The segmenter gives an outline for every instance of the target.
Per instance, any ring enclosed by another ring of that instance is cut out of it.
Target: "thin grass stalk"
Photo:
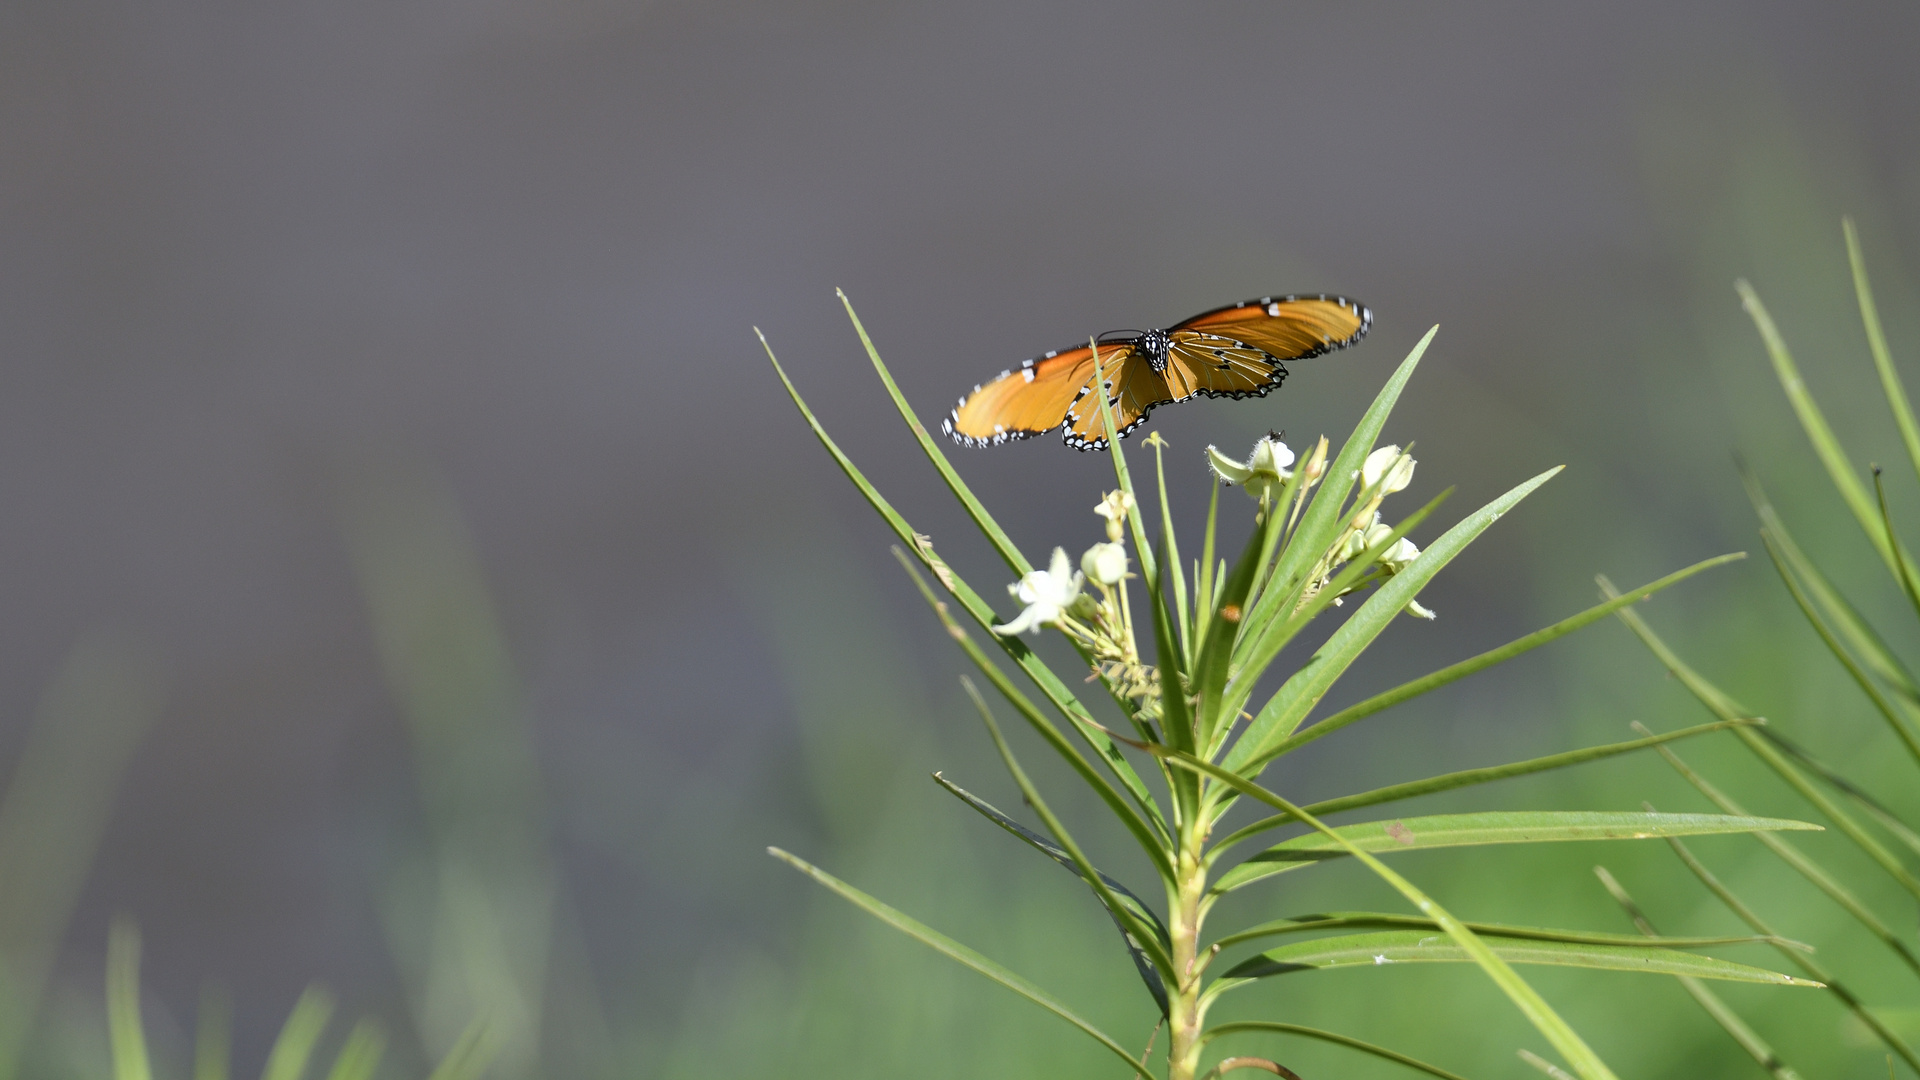
[[[1883,390],[1916,476],[1920,476],[1920,426],[1916,422],[1909,399],[1891,355],[1878,313],[1857,231],[1851,217],[1843,219],[1843,229],[1855,291],[1870,352],[1882,383]]]

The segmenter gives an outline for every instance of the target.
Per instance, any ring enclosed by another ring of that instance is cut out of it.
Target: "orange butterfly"
[[[1143,423],[1154,406],[1198,396],[1241,398],[1264,395],[1280,385],[1287,373],[1282,362],[1315,356],[1357,343],[1370,327],[1372,314],[1362,303],[1343,297],[1318,294],[1259,298],[1205,312],[1165,330],[1111,332],[1095,340],[1117,435],[1123,438]],[[1108,448],[1098,398],[1089,399],[1095,368],[1094,345],[1083,345],[1027,360],[959,400],[942,429],[964,446],[988,446],[1042,434],[1064,426],[1064,443],[1081,451]]]

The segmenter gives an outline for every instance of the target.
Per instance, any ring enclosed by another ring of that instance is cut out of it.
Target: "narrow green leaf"
[[[1267,537],[1280,526],[1277,512],[1270,511],[1250,535],[1243,551],[1230,570],[1212,612],[1193,678],[1204,740],[1197,745],[1208,745],[1216,732],[1231,727],[1234,717],[1221,715],[1223,691],[1227,683],[1236,642],[1247,613],[1247,597],[1261,568],[1262,552],[1267,549]]]
[[[1679,835],[1719,834],[1775,830],[1819,830],[1819,826],[1796,821],[1748,816],[1579,811],[1500,811],[1407,818],[1342,826],[1332,830],[1335,836],[1309,832],[1253,855],[1220,877],[1211,891],[1220,895],[1277,873],[1325,860],[1345,857],[1353,848],[1382,854],[1443,847],[1600,840],[1632,840]]]
[[[305,1075],[316,1045],[332,1015],[334,1004],[329,995],[315,987],[309,987],[297,1001],[269,1053],[261,1080],[301,1080]]]
[[[1813,805],[1891,877],[1915,898],[1920,900],[1920,882],[1901,861],[1824,792],[1818,789],[1786,756],[1747,727],[1737,727],[1733,732],[1751,751]],[[1619,614],[1662,662],[1702,703],[1724,720],[1752,714],[1680,660],[1635,613],[1623,610]],[[1914,955],[1903,946],[1900,951],[1910,964],[1915,963]],[[1678,760],[1669,749],[1661,748],[1671,763]],[[1611,586],[1602,579],[1602,587],[1609,590]]]
[[[1581,749],[1510,764],[1460,771],[1323,801],[1307,806],[1308,811],[1322,817],[1338,812],[1388,803],[1453,789],[1581,764],[1743,724],[1760,724],[1756,719],[1717,721],[1660,735]],[[1229,847],[1262,832],[1287,824],[1286,815],[1273,815],[1250,824],[1218,840],[1209,853],[1209,860],[1215,859]]]
[[[986,818],[1047,856],[1067,871],[1079,877],[1079,870],[1068,852],[1044,837],[1021,825],[988,803],[936,773],[932,777],[947,790]],[[1164,980],[1150,958],[1139,946],[1123,920],[1109,909],[1107,913],[1119,931],[1137,970],[1164,1017],[1169,1012]],[[1142,900],[1120,882],[1095,868],[1100,878],[1117,899],[1128,906],[1136,918],[1150,926],[1163,949],[1171,950],[1171,937],[1157,914]]]
[[[1335,830],[1279,795],[1221,766],[1162,748],[1150,750],[1184,767],[1204,774],[1274,808],[1290,814],[1318,832],[1342,842],[1353,855],[1424,914],[1432,918],[1450,938],[1460,945],[1544,1037],[1573,1065],[1583,1080],[1617,1080],[1611,1070],[1531,986],[1463,923],[1401,875],[1397,874],[1373,855],[1339,837]]]
[[[1517,1056],[1524,1062],[1533,1067],[1552,1080],[1573,1080],[1572,1076],[1551,1062],[1523,1048],[1517,1051]]]
[[[327,1075],[327,1080],[373,1080],[385,1048],[385,1037],[378,1024],[367,1019],[355,1025],[339,1052],[331,1069]]]
[[[841,301],[871,362],[910,431],[951,492],[1016,575],[1028,573],[1034,568],[957,473],[912,409],[881,357],[843,290],[836,289],[836,295]]]
[[[1785,342],[1758,295],[1744,279],[1736,283],[1737,292],[1761,336],[1778,379],[1816,453],[1824,465],[1833,484],[1888,567],[1898,580],[1902,561],[1911,569],[1912,559],[1903,549],[1891,546],[1879,524],[1873,501],[1808,388]]]
[[[1689,976],[1679,978],[1681,986],[1757,1063],[1777,1080],[1801,1080],[1800,1074],[1780,1059],[1771,1046],[1716,994],[1701,981]],[[1594,870],[1604,886],[1621,905],[1644,936],[1652,943],[1662,940],[1649,920],[1625,889],[1604,867],[1596,866]]]
[[[1480,935],[1489,948],[1508,963],[1533,964],[1707,978],[1787,986],[1821,987],[1820,983],[1702,955],[1643,945],[1598,944]],[[1246,981],[1298,971],[1433,962],[1472,962],[1472,957],[1458,944],[1439,931],[1401,930],[1335,936],[1282,946],[1264,952],[1226,971],[1218,981]]]
[[[1845,985],[1831,975],[1813,957],[1781,949],[1783,955],[1798,966],[1811,978],[1822,983],[1880,1037],[1884,1044],[1897,1053],[1916,1071],[1920,1071],[1920,1056],[1889,1028]],[[1701,863],[1680,838],[1668,838],[1668,843],[1690,871],[1736,915],[1758,934],[1773,935],[1773,929]]]
[[[1203,644],[1210,617],[1215,608],[1213,594],[1217,581],[1214,571],[1217,525],[1220,491],[1223,485],[1216,481],[1211,484],[1208,515],[1203,540],[1202,553],[1196,569],[1196,584],[1193,616],[1192,649],[1196,658]]]
[[[1272,580],[1283,583],[1303,580],[1313,563],[1325,552],[1345,523],[1345,506],[1364,461],[1438,329],[1437,324],[1419,340],[1377,395],[1323,475],[1320,485],[1293,531],[1290,542],[1273,571]],[[1278,598],[1253,613],[1249,623],[1257,629],[1277,612]]]
[[[117,918],[110,928],[107,961],[107,1005],[114,1080],[152,1080],[152,1069],[141,1015],[139,970],[140,954],[139,934],[132,922],[124,918]]]
[[[1163,570],[1164,579],[1171,580],[1176,619],[1175,624],[1181,647],[1181,670],[1191,670],[1194,654],[1190,628],[1191,622],[1188,596],[1170,508],[1164,471],[1164,449],[1168,444],[1158,432],[1153,432],[1145,442],[1155,450],[1156,475],[1162,526],[1161,544],[1164,549],[1159,565]]]
[[[948,633],[1001,694],[1100,797],[1135,838],[1166,881],[1173,881],[1173,871],[1162,837],[1079,752],[987,656],[952,616],[946,604],[935,595],[928,583],[897,548],[895,554]]]
[[[1756,832],[1755,838],[1851,915],[1916,972],[1920,974],[1920,959],[1893,930],[1825,868],[1784,838]],[[1669,764],[1711,801],[1731,814],[1744,812],[1739,803],[1724,794],[1665,746],[1658,749]]]
[[[1920,765],[1920,734],[1896,712],[1893,702],[1869,676],[1864,667],[1841,643],[1836,632],[1815,609],[1811,597],[1792,572],[1779,546],[1767,530],[1763,529],[1761,535],[1778,574],[1806,620],[1867,697],[1916,762]]]
[[[1181,653],[1170,623],[1165,586],[1167,577],[1178,578],[1177,565],[1168,557],[1159,561],[1160,573],[1149,580],[1148,597],[1155,640],[1157,672],[1161,683],[1161,726],[1166,743],[1185,750],[1193,750],[1196,744],[1196,725],[1187,700],[1187,688],[1182,679]]]
[[[1280,742],[1289,736],[1335,682],[1419,592],[1443,568],[1491,524],[1564,467],[1557,466],[1521,484],[1456,524],[1420,554],[1414,562],[1382,584],[1328,639],[1301,670],[1288,679],[1261,710],[1224,760],[1227,768],[1251,776],[1269,761]]]
[[[1104,876],[1090,862],[1020,766],[985,701],[970,681],[963,678],[963,684],[979,712],[994,745],[1028,805],[1032,808],[1068,855],[1077,873],[1093,890],[1105,909],[1121,923],[1130,936],[1130,944],[1148,957],[1164,978],[1175,971],[1167,945],[1154,932],[1166,932],[1157,919],[1150,921],[1142,918],[1120,900],[1106,884]]]
[[[1741,462],[1740,473],[1744,485],[1767,534],[1775,540],[1779,553],[1827,619],[1854,652],[1875,675],[1894,689],[1909,721],[1915,720],[1914,704],[1920,701],[1920,683],[1866,621],[1825,577],[1799,547],[1754,475]]]
[[[231,1004],[224,994],[208,987],[202,993],[196,1022],[194,1080],[229,1080],[231,1047]]]
[[[1782,939],[1755,936],[1667,938],[1467,921],[1463,923],[1478,935],[1577,944],[1652,946],[1669,949],[1686,949],[1752,943],[1779,944],[1812,952],[1811,946]],[[1220,938],[1214,945],[1223,949],[1260,938],[1337,929],[1358,930],[1439,930],[1438,924],[1432,919],[1409,915],[1377,912],[1352,911],[1308,914],[1269,922]]]
[[[1020,640],[992,635],[990,627],[999,621],[990,606],[934,552],[930,540],[916,531],[873,486],[826,432],[778,361],[764,335],[756,329],[764,351],[809,428],[845,474],[906,547],[936,577],[974,621],[988,633],[1070,723],[1124,787],[1163,837],[1167,834],[1164,819],[1149,790],[1116,745],[1062,681]]]
[[[1772,744],[1796,760],[1799,765],[1851,799],[1891,834],[1916,854],[1920,854],[1920,835],[1876,799],[1814,756],[1805,748],[1781,735],[1770,727],[1760,726],[1756,730]]]
[[[1870,352],[1882,383],[1883,391],[1916,474],[1920,476],[1920,426],[1916,423],[1909,399],[1892,358],[1878,314],[1857,232],[1851,218],[1843,218],[1843,230],[1859,306]]]
[[[1298,633],[1351,589],[1363,585],[1362,577],[1380,573],[1379,560],[1390,548],[1420,525],[1455,491],[1450,486],[1404,519],[1385,536],[1349,562],[1310,599],[1296,600],[1286,615],[1273,617],[1262,632],[1260,642],[1244,651],[1244,658],[1238,661],[1239,673],[1223,696],[1236,711],[1251,694],[1254,685],[1274,658]],[[1290,597],[1299,597],[1306,583],[1301,583],[1301,587],[1289,590]]]
[[[1274,746],[1267,756],[1274,759],[1361,719],[1522,654],[1585,627],[1630,604],[1635,603],[1703,571],[1747,557],[1743,551],[1707,559],[1496,648],[1438,670],[1349,707],[1291,735]]]
[[[769,854],[787,863],[870,914],[946,956],[1002,985],[1060,1017],[1090,1036],[1124,1060],[1130,1069],[1137,1070],[1140,1064],[1126,1048],[1032,983],[972,949],[942,934],[804,861],[778,848],[768,848]]]
[[[499,1050],[499,1041],[484,1018],[480,1017],[471,1022],[432,1073],[429,1080],[477,1080],[489,1069]]]
[[[1236,1021],[1218,1025],[1203,1033],[1201,1040],[1203,1044],[1216,1038],[1239,1034],[1268,1033],[1296,1035],[1340,1045],[1393,1062],[1444,1080],[1465,1080],[1457,1074],[1408,1056],[1349,1036],[1295,1024],[1267,1021]]]

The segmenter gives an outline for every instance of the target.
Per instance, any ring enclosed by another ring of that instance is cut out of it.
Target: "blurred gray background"
[[[78,642],[114,640],[165,693],[122,775],[58,954],[42,1030],[85,1027],[112,913],[128,912],[145,931],[150,1009],[177,1051],[209,982],[235,1000],[241,1071],[251,1070],[301,986],[318,979],[352,1012],[385,1018],[404,1064],[446,1042],[430,870],[469,861],[524,922],[500,978],[533,1001],[518,1068],[558,1075],[1006,1075],[981,1033],[1015,1015],[1033,1073],[1105,1075],[1067,1032],[829,907],[761,848],[786,845],[1059,984],[1135,1041],[1148,1010],[1081,894],[947,801],[923,776],[944,767],[1012,806],[952,683],[960,666],[887,556],[888,537],[806,432],[752,337],[759,325],[840,443],[990,598],[1005,579],[901,430],[832,292],[844,287],[923,419],[1009,363],[1107,329],[1167,324],[1203,308],[1276,291],[1343,291],[1377,312],[1363,347],[1298,365],[1280,395],[1159,411],[1178,513],[1204,508],[1203,446],[1242,452],[1259,432],[1343,435],[1391,367],[1432,323],[1442,331],[1386,438],[1417,441],[1420,473],[1402,513],[1451,483],[1449,519],[1553,463],[1571,467],[1426,593],[1438,624],[1395,628],[1367,676],[1382,686],[1584,607],[1597,571],[1628,585],[1753,540],[1729,451],[1743,449],[1785,488],[1815,475],[1730,286],[1745,275],[1765,294],[1860,453],[1890,454],[1852,313],[1838,218],[1859,220],[1897,353],[1920,343],[1905,253],[1920,250],[1920,11],[1908,4],[894,4],[863,2],[18,3],[0,10],[0,760],[17,760],[43,695]],[[1317,749],[1314,771],[1269,776],[1309,794],[1612,739],[1654,707],[1695,718],[1616,627],[1608,627]],[[1029,552],[1092,542],[1109,461],[1044,439],[955,459]],[[1706,654],[1750,662],[1758,698],[1818,699],[1772,664],[1751,613],[1787,617],[1768,570],[1751,562],[1676,593],[1663,625]],[[1649,766],[1613,788],[1528,787],[1512,797],[1629,809],[1671,780]],[[1865,551],[1813,492],[1805,529],[1846,561]],[[1583,852],[1565,883],[1593,924],[1610,917]],[[988,930],[995,902],[1058,922]],[[1637,1060],[1641,1074],[1689,1074],[1675,1058]]]

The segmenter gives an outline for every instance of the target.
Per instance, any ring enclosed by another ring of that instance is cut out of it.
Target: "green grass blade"
[[[429,1080],[478,1080],[492,1064],[500,1049],[500,1042],[484,1018],[476,1018],[468,1026],[430,1075]]]
[[[1859,613],[1832,585],[1799,547],[1756,478],[1742,463],[1740,473],[1745,487],[1766,532],[1776,543],[1780,554],[1824,615],[1855,654],[1883,681],[1897,691],[1911,721],[1914,716],[1910,706],[1920,701],[1920,683]]]
[[[194,1080],[229,1080],[231,1049],[231,1004],[224,994],[209,988],[202,993],[196,1022]]]
[[[904,555],[896,550],[896,555],[949,634],[1000,693],[1083,779],[1108,806],[1136,839],[1165,880],[1173,881],[1173,871],[1164,840],[1138,811],[1085,758],[986,655],[952,616],[949,610]]]
[[[1058,817],[1054,814],[1022,768],[984,700],[970,681],[963,678],[963,684],[978,710],[996,749],[1027,803],[1041,819],[1070,860],[1078,875],[1091,887],[1106,910],[1124,926],[1131,937],[1131,946],[1146,954],[1164,978],[1174,972],[1170,951],[1170,941],[1157,937],[1155,932],[1166,933],[1157,919],[1151,921],[1141,918],[1108,887],[1104,876],[1091,864]]]
[[[1510,659],[1572,633],[1705,570],[1747,557],[1740,551],[1705,560],[1494,649],[1446,667],[1355,704],[1287,737],[1271,749],[1269,758],[1278,757],[1359,720]]]
[[[1889,1028],[1844,984],[1830,974],[1813,957],[1782,949],[1782,954],[1798,966],[1812,979],[1826,984],[1826,988],[1838,998],[1892,1050],[1899,1055],[1916,1071],[1920,1071],[1920,1056]],[[1759,934],[1773,935],[1772,928],[1726,886],[1676,837],[1667,841],[1686,867],[1737,916]]]
[[[140,942],[138,931],[130,921],[120,917],[113,922],[109,935],[107,965],[107,1008],[114,1080],[152,1080],[152,1068],[141,1015],[139,970]]]
[[[1419,592],[1443,568],[1491,524],[1564,468],[1557,466],[1522,483],[1459,522],[1425,549],[1413,563],[1383,583],[1329,638],[1302,669],[1286,681],[1261,710],[1227,756],[1225,764],[1231,770],[1252,776],[1271,759],[1278,745],[1292,733],[1333,684]]]
[[[1906,963],[1916,974],[1920,974],[1920,959],[1892,929],[1825,868],[1785,839],[1765,833],[1756,833],[1755,837],[1778,857],[1830,898]],[[1715,804],[1730,813],[1743,813],[1739,803],[1724,794],[1665,746],[1658,750],[1671,766]]]
[[[1166,743],[1191,752],[1196,746],[1196,722],[1189,708],[1186,685],[1182,679],[1181,651],[1170,623],[1165,586],[1167,577],[1178,579],[1177,563],[1162,558],[1159,574],[1148,580],[1148,597],[1155,642],[1157,671],[1161,684],[1161,726]]]
[[[1344,841],[1332,828],[1279,795],[1223,767],[1188,756],[1171,757],[1179,766],[1203,773],[1246,795],[1297,818],[1318,832],[1343,843],[1353,855],[1424,914],[1434,919],[1443,931],[1461,946],[1544,1037],[1569,1061],[1584,1080],[1616,1080],[1615,1075],[1544,999],[1466,926],[1430,897],[1367,851]]]
[[[1329,835],[1314,831],[1262,850],[1222,875],[1210,891],[1217,896],[1278,873],[1348,855],[1353,850],[1387,853],[1447,847],[1603,840],[1634,840],[1668,836],[1717,834],[1785,830],[1817,830],[1821,827],[1802,822],[1745,815],[1662,814],[1586,811],[1496,811],[1403,818],[1339,826]]]
[[[1801,1080],[1800,1074],[1780,1058],[1771,1046],[1716,994],[1699,980],[1691,977],[1682,977],[1678,980],[1683,988],[1757,1063],[1777,1080]],[[1597,866],[1593,869],[1605,888],[1624,909],[1640,931],[1651,942],[1661,940],[1660,936],[1644,913],[1624,888],[1604,867]]]
[[[996,808],[935,773],[932,777],[947,790],[986,818],[1047,856],[1070,873],[1080,876],[1078,867],[1065,849],[1014,821]],[[1134,962],[1137,970],[1164,1017],[1169,1012],[1165,984],[1159,971],[1136,942],[1126,923],[1109,909],[1108,914],[1121,934],[1123,942]],[[1157,915],[1145,902],[1120,882],[1095,868],[1101,880],[1118,900],[1127,905],[1137,919],[1150,926],[1163,949],[1171,950],[1170,935]]]
[[[1795,577],[1773,537],[1763,528],[1761,535],[1778,574],[1806,620],[1872,703],[1916,763],[1920,765],[1920,735],[1896,710],[1892,701],[1869,676],[1864,667],[1841,643],[1837,634],[1815,609],[1806,589]]]
[[[1586,763],[1744,724],[1759,725],[1759,720],[1744,719],[1731,721],[1716,721],[1660,735],[1581,749],[1504,765],[1464,770],[1322,801],[1308,806],[1308,811],[1320,817],[1343,811],[1378,805],[1464,787]],[[1260,833],[1287,824],[1285,815],[1273,815],[1250,824],[1218,840],[1208,856],[1214,858],[1231,846]]]
[[[1892,358],[1879,317],[1858,235],[1851,218],[1843,218],[1843,230],[1859,308],[1871,355],[1881,380],[1884,393],[1916,474],[1920,476],[1920,426],[1916,423],[1909,399]]]
[[[1903,561],[1910,569],[1913,560],[1903,549],[1890,545],[1878,519],[1873,500],[1809,390],[1785,342],[1758,295],[1744,279],[1735,284],[1745,308],[1759,332],[1780,384],[1833,484],[1890,570],[1898,579]]]
[[[1060,1017],[1096,1040],[1126,1062],[1130,1070],[1137,1070],[1140,1064],[1127,1049],[1034,984],[974,950],[940,933],[810,864],[778,848],[768,848],[769,852],[868,913],[944,955],[1000,984]]]
[[[1583,931],[1463,921],[1476,935],[1594,945],[1635,945],[1682,949],[1758,943],[1779,944],[1809,952],[1813,948],[1803,943],[1758,936],[1681,937],[1676,938]],[[1418,916],[1379,912],[1347,911],[1309,914],[1267,922],[1221,938],[1214,945],[1222,949],[1261,938],[1337,929],[1360,930],[1438,930],[1436,921]]]
[[[373,1080],[385,1048],[385,1037],[378,1024],[366,1019],[355,1025],[337,1055],[333,1066],[327,1075],[327,1080]]]
[[[1821,987],[1821,983],[1708,956],[1639,944],[1595,944],[1536,939],[1515,939],[1481,935],[1488,948],[1507,962],[1706,978],[1784,986]],[[1335,936],[1277,947],[1254,956],[1221,974],[1215,985],[1252,980],[1300,971],[1435,962],[1472,962],[1472,957],[1456,942],[1431,930],[1397,930]]]
[[[775,356],[763,335],[759,335],[767,356],[809,428],[845,474],[906,547],[937,578],[974,621],[989,634],[1071,724],[1125,788],[1162,835],[1166,835],[1164,819],[1147,787],[1113,742],[1061,680],[1020,640],[991,635],[990,627],[999,621],[991,607],[934,552],[930,541],[916,531],[877,490],[823,428]]]
[[[835,290],[872,364],[910,431],[949,489],[995,549],[1017,575],[1023,575],[1034,568],[958,474],[912,409],[881,357],[843,290]]]
[[[310,986],[297,1001],[270,1051],[262,1075],[262,1080],[300,1080],[305,1076],[315,1048],[332,1015],[334,1004],[329,994]]]
[[[1444,1080],[1466,1080],[1457,1074],[1411,1057],[1349,1036],[1295,1024],[1267,1021],[1236,1021],[1218,1025],[1203,1033],[1201,1042],[1206,1043],[1216,1038],[1239,1034],[1268,1033],[1296,1035],[1339,1045],[1390,1061]]]

